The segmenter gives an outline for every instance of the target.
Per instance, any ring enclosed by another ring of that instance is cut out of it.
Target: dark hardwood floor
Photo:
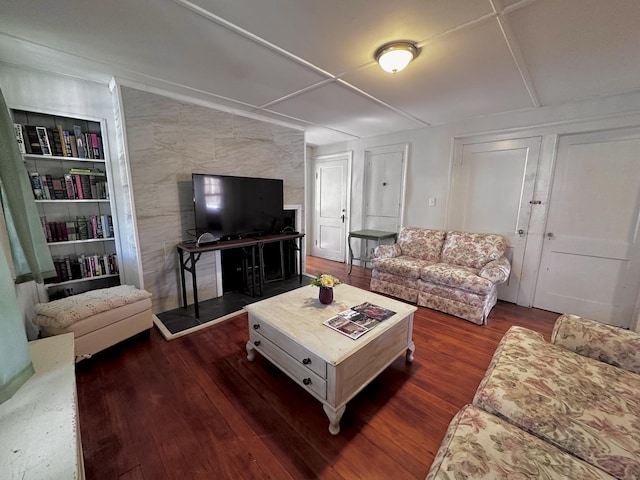
[[[135,337],[77,364],[77,383],[81,431],[87,480],[139,479],[153,480],[164,479],[424,479],[452,416],[471,399],[502,335],[512,325],[521,325],[540,332],[548,339],[558,314],[499,302],[491,313],[488,326],[480,326],[421,307],[414,316],[415,361],[408,365],[402,356],[349,403],[342,419],[340,435],[331,436],[321,405],[259,354],[253,363],[246,360],[247,323],[246,314],[167,343],[154,328],[149,336]],[[314,274],[320,271],[334,274],[345,282],[368,290],[370,271],[356,266],[348,276],[348,265],[307,257],[307,273]]]

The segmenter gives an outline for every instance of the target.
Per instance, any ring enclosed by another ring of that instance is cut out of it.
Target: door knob
[[[517,232],[520,237],[523,237],[525,232],[524,231],[523,229],[519,229]]]
[[[554,234],[550,232],[547,233],[547,237],[548,239],[552,239],[554,238]]]

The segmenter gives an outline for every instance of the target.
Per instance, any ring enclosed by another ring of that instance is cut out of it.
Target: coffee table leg
[[[255,352],[253,344],[250,341],[246,343],[247,358],[249,361],[253,361],[255,357]]]
[[[406,352],[406,361],[410,363],[413,362],[414,358],[415,346],[414,342],[412,341],[409,345]]]
[[[329,428],[330,434],[337,435],[340,431],[340,426],[339,424],[347,406],[345,405],[337,409],[334,409],[328,405],[323,404],[323,408],[326,414],[330,421]]]

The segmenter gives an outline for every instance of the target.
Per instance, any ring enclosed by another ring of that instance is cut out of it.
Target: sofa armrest
[[[392,258],[396,257],[401,256],[402,253],[399,244],[384,244],[376,247],[374,251],[374,258]]]
[[[551,342],[581,355],[601,361],[640,375],[640,334],[632,331],[590,320],[575,315],[565,314],[557,319],[552,332]]]
[[[488,280],[495,284],[503,283],[507,280],[510,274],[511,266],[509,260],[505,256],[487,263],[479,272],[479,276]]]

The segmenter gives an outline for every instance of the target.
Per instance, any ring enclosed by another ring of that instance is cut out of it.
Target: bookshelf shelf
[[[45,199],[47,200],[35,200],[35,203],[40,203],[44,204],[51,203],[55,204],[74,203],[101,203],[110,204],[110,199],[78,199],[68,200],[70,199],[51,200]]]
[[[26,160],[47,161],[53,161],[76,162],[99,163],[106,163],[105,159],[90,159],[77,157],[63,156],[51,155],[29,154],[23,154],[23,158]]]
[[[91,277],[87,277],[79,279],[74,279],[62,282],[52,283],[48,283],[44,285],[47,289],[51,288],[64,286],[86,282],[110,279],[115,279],[119,277],[119,274],[107,274],[103,275]]]
[[[113,241],[116,239],[113,237],[108,237],[106,238],[97,238],[78,240],[59,241],[55,242],[47,242],[47,245],[52,246],[69,245],[89,243]]]
[[[57,278],[50,283],[45,283],[50,300],[56,298],[98,288],[120,284],[115,225],[108,178],[108,151],[102,140],[106,136],[105,121],[12,109],[16,139],[21,150],[26,170],[30,180],[45,236],[56,268]]]

